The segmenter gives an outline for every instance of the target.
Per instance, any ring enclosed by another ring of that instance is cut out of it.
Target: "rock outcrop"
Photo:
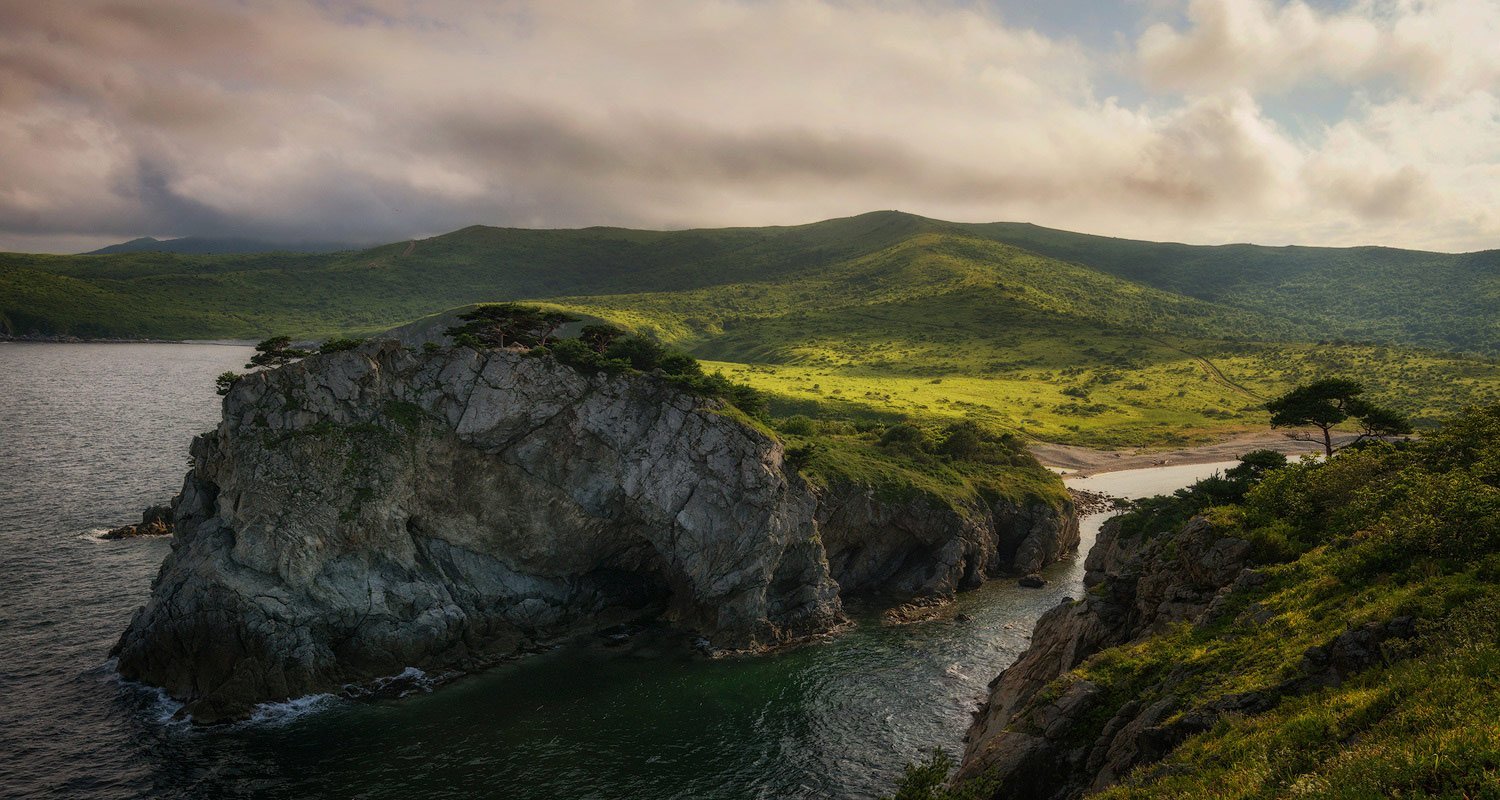
[[[977,498],[953,504],[942,503],[920,493],[900,499],[882,499],[870,488],[850,483],[837,483],[818,492],[817,522],[833,576],[845,593],[876,591],[912,595],[949,595],[960,589],[971,588],[998,574],[1032,574],[1078,548],[1078,519],[1070,506],[1063,513],[1039,499],[1019,505],[1004,501],[989,503]]]
[[[1126,703],[1098,731],[1084,724],[1097,709],[1100,689],[1086,680],[1075,681],[1054,698],[1044,691],[1052,682],[1103,649],[1150,635],[1175,622],[1197,622],[1209,612],[1215,601],[1240,586],[1255,584],[1262,576],[1247,568],[1252,546],[1245,540],[1217,535],[1204,519],[1194,519],[1177,532],[1153,537],[1123,537],[1116,519],[1106,523],[1087,557],[1085,584],[1093,589],[1081,601],[1067,601],[1043,615],[1037,622],[1029,648],[991,684],[989,697],[968,733],[960,778],[987,774],[999,779],[998,798],[1071,798],[1112,784],[1130,768],[1159,758],[1194,730],[1161,727],[1180,708],[1172,697],[1148,704]]]
[[[1057,680],[1101,650],[1151,636],[1176,623],[1205,624],[1221,620],[1234,599],[1265,585],[1265,575],[1253,569],[1252,545],[1244,539],[1217,534],[1205,518],[1194,518],[1176,531],[1144,536],[1124,536],[1117,519],[1106,522],[1085,562],[1088,593],[1081,601],[1067,601],[1040,617],[1028,649],[990,684],[990,695],[970,728],[958,780],[984,776],[997,782],[991,798],[1069,800],[1113,785],[1133,769],[1158,761],[1190,736],[1210,729],[1223,716],[1262,713],[1274,707],[1282,697],[1337,684],[1352,674],[1387,660],[1386,641],[1415,636],[1413,619],[1403,617],[1350,629],[1324,645],[1308,648],[1295,676],[1265,689],[1194,701],[1182,689],[1192,674],[1181,667],[1153,677],[1146,697],[1106,705],[1101,688],[1087,679]],[[1257,622],[1257,604],[1238,612]]]
[[[260,702],[331,690],[407,670],[466,670],[567,636],[653,615],[700,633],[720,649],[761,649],[832,629],[844,620],[839,590],[945,594],[1002,569],[1033,570],[1077,544],[1071,508],[996,503],[971,516],[913,504],[885,507],[858,486],[814,488],[784,467],[781,443],[721,406],[646,375],[580,373],[543,355],[458,348],[416,351],[387,340],[244,377],[227,394],[222,424],[192,444],[193,466],[173,507],[176,536],[150,596],[115,647],[123,676],[162,687],[201,723],[240,717]]]
[[[172,518],[172,509],[170,505],[157,505],[146,508],[139,523],[126,525],[111,529],[99,535],[101,539],[110,540],[154,536],[165,536],[173,533]]]

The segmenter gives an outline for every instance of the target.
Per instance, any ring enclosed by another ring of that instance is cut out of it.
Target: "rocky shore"
[[[342,688],[417,668],[433,674],[472,669],[558,639],[650,617],[697,633],[716,651],[769,648],[832,630],[844,622],[841,594],[885,592],[941,597],[1004,572],[1031,572],[1077,547],[1077,520],[1070,506],[996,500],[960,510],[917,499],[887,502],[857,483],[813,487],[787,466],[780,442],[719,402],[691,395],[649,375],[582,372],[532,353],[451,348],[417,351],[387,340],[240,379],[225,399],[223,423],[192,444],[193,467],[172,507],[176,536],[152,592],[115,647],[122,676],[165,688],[200,723],[243,717],[257,703]]]
[[[990,684],[990,692],[965,739],[965,753],[955,780],[985,779],[994,789],[983,796],[1001,800],[1070,800],[1110,787],[1133,770],[1156,762],[1189,737],[1210,729],[1221,717],[1265,712],[1286,696],[1336,684],[1347,676],[1384,661],[1383,643],[1415,635],[1414,622],[1406,617],[1350,629],[1324,645],[1307,650],[1297,674],[1272,688],[1218,697],[1204,703],[1191,699],[1192,672],[1182,667],[1154,677],[1145,701],[1108,695],[1091,680],[1065,677],[1090,657],[1106,649],[1152,636],[1175,624],[1206,625],[1222,619],[1235,598],[1262,586],[1267,578],[1256,570],[1250,541],[1217,534],[1207,520],[1196,517],[1176,531],[1130,536],[1122,533],[1118,518],[1106,522],[1086,559],[1085,597],[1064,602],[1038,619],[1029,648]],[[1233,613],[1256,615],[1252,604]]]

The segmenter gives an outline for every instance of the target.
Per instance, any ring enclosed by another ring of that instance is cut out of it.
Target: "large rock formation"
[[[1080,601],[1067,601],[1040,617],[1028,649],[991,684],[989,697],[966,737],[966,752],[958,775],[962,779],[984,775],[999,780],[995,798],[1070,798],[1109,786],[1136,765],[1155,761],[1189,734],[1202,730],[1203,715],[1175,716],[1182,710],[1172,696],[1147,704],[1132,702],[1114,710],[1102,728],[1097,727],[1101,690],[1088,680],[1077,680],[1058,690],[1053,682],[1103,649],[1151,635],[1176,622],[1196,622],[1212,614],[1214,603],[1239,587],[1255,585],[1262,576],[1248,568],[1252,545],[1243,539],[1219,536],[1201,517],[1172,532],[1156,536],[1123,536],[1117,520],[1107,521],[1087,557],[1085,583],[1092,590]]]
[[[584,374],[542,355],[457,349],[415,351],[388,340],[245,377],[226,396],[222,424],[192,443],[193,467],[174,506],[175,537],[152,594],[116,646],[121,674],[162,687],[202,722],[243,716],[255,703],[332,689],[413,668],[468,669],[566,635],[652,614],[700,632],[722,649],[761,648],[829,630],[843,621],[839,589],[942,594],[1011,566],[1030,571],[1077,544],[1071,508],[996,503],[963,515],[915,502],[888,509],[855,485],[814,488],[783,467],[782,445],[723,406],[644,375]]]
[[[917,595],[945,595],[978,585],[989,577],[1004,573],[1030,574],[1076,550],[1079,542],[1078,521],[1070,506],[1063,513],[1039,498],[1020,504],[1004,501],[989,503],[978,497],[955,503],[938,502],[920,493],[900,499],[882,499],[870,487],[837,482],[819,493],[818,523],[832,573],[844,593],[872,591]]]

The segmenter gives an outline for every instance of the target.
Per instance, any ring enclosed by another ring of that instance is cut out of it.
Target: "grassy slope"
[[[1500,366],[1439,352],[1364,345],[1314,346],[1327,330],[1299,317],[1295,301],[1279,312],[1253,282],[1212,302],[1121,278],[1116,272],[1162,283],[1185,269],[1200,278],[1211,271],[1200,262],[1152,271],[1100,245],[1060,253],[1092,267],[1056,260],[995,241],[1017,226],[962,226],[889,211],[796,227],[663,232],[597,228],[572,231],[535,231],[474,227],[426,240],[346,253],[203,256],[148,254],[84,257],[0,255],[0,329],[95,335],[255,338],[278,332],[308,337],[370,332],[454,306],[497,299],[545,299],[663,337],[733,376],[776,394],[781,411],[820,410],[939,420],[967,414],[1044,439],[1104,445],[1184,443],[1264,423],[1260,397],[1329,370],[1366,376],[1393,403],[1423,417],[1496,397]],[[1048,235],[1033,248],[1096,239],[1024,227]],[[1450,302],[1444,284],[1413,305]],[[1476,324],[1493,325],[1493,314],[1476,314]],[[1173,286],[1191,294],[1202,286]]]
[[[1332,371],[1371,376],[1381,398],[1423,418],[1498,397],[1500,368],[1491,360],[1394,347],[1246,341],[1244,332],[1268,338],[1308,336],[1294,324],[1182,297],[964,234],[924,233],[867,256],[829,265],[807,277],[731,284],[680,292],[562,298],[556,302],[579,311],[612,319],[685,347],[731,377],[776,394],[782,412],[833,408],[845,413],[937,418],[972,416],[1043,439],[1094,444],[1180,444],[1220,435],[1230,429],[1264,426],[1263,398],[1295,382]]]
[[[1265,714],[1224,716],[1212,729],[1189,740],[1159,764],[1139,770],[1105,798],[1438,797],[1494,797],[1500,788],[1500,530],[1500,405],[1473,411],[1439,434],[1405,451],[1386,446],[1339,456],[1326,465],[1304,463],[1274,475],[1241,504],[1208,509],[1207,516],[1224,534],[1272,544],[1284,563],[1264,568],[1268,582],[1236,596],[1218,621],[1195,626],[1183,625],[1142,641],[1104,651],[1058,681],[1057,690],[1082,677],[1097,682],[1109,699],[1097,716],[1101,725],[1115,707],[1133,699],[1149,703],[1169,692],[1181,698],[1184,712],[1235,693],[1266,690],[1299,675],[1304,651],[1326,644],[1353,626],[1409,615],[1417,620],[1417,639],[1390,644],[1390,662],[1357,674],[1340,685],[1287,696]]]
[[[1145,242],[1073,233],[1012,222],[963,226],[974,233],[1063,260],[1084,264],[1130,280],[1241,309],[1292,317],[1312,324],[1325,333],[1319,338],[1393,342],[1497,354],[1500,350],[1500,249],[1466,254],[1448,254],[1375,247],[1337,248],[1255,246],[1246,244],[1206,246]]]

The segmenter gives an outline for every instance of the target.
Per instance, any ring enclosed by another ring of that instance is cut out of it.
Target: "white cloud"
[[[1192,4],[1188,27],[1147,30],[1136,53],[1144,75],[1171,93],[1139,106],[1099,97],[1094,84],[1113,57],[1012,27],[976,7],[791,0],[445,3],[384,0],[341,4],[94,0],[63,4],[0,0],[0,245],[111,236],[235,233],[296,238],[388,240],[482,223],[551,226],[606,224],[665,226],[793,223],[886,207],[964,220],[1012,219],[1141,238],[1407,244],[1454,247],[1494,245],[1500,222],[1485,211],[1500,199],[1492,173],[1497,128],[1482,19],[1445,48],[1419,47],[1436,27],[1460,24],[1462,6],[1360,6],[1339,15],[1241,0]],[[1313,140],[1295,137],[1266,116],[1256,94],[1315,78],[1346,82],[1399,79],[1404,92],[1365,102]]]
[[[1338,12],[1320,12],[1300,0],[1282,3],[1265,0],[1188,0],[1184,30],[1162,22],[1147,28],[1136,45],[1143,78],[1156,87],[1193,92],[1232,90],[1271,91],[1290,89],[1312,79],[1348,85],[1388,79],[1404,89],[1426,95],[1462,94],[1477,90],[1494,91],[1500,80],[1500,5],[1488,0],[1361,0]]]

